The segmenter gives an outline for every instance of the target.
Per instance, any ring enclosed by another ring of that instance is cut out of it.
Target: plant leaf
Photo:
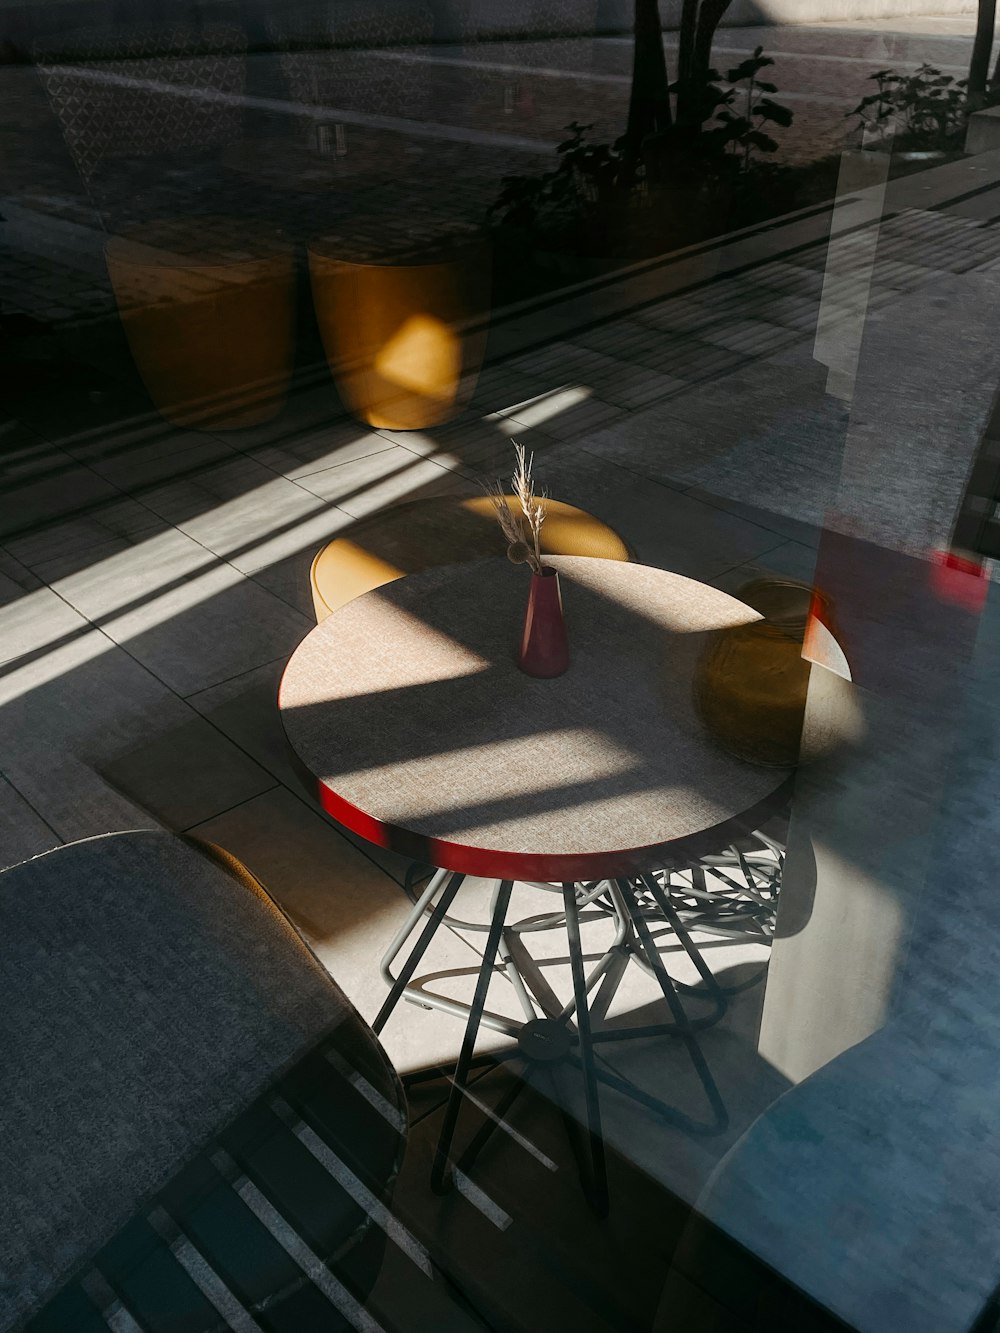
[[[742,62],[728,71],[726,76],[726,80],[731,83],[738,83],[754,77],[760,66],[754,59],[749,59]]]
[[[776,152],[780,145],[776,141],[766,134],[759,130],[750,130],[745,137],[745,142],[749,143],[761,150],[765,152]]]
[[[753,114],[786,128],[793,123],[793,114],[792,110],[765,97],[753,107]]]

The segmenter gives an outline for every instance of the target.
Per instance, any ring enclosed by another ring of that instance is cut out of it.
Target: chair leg
[[[450,1151],[458,1121],[481,1019],[486,1002],[489,984],[494,972],[502,932],[510,900],[513,882],[509,880],[502,880],[497,885],[492,906],[492,920],[470,1012],[431,1172],[431,1187],[437,1192],[442,1192],[450,1182],[447,1178]]]

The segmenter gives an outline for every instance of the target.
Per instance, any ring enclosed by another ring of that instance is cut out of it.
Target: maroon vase
[[[528,675],[541,678],[556,677],[565,672],[569,664],[568,644],[557,570],[544,567],[541,573],[532,573],[528,600],[518,660],[518,667]]]

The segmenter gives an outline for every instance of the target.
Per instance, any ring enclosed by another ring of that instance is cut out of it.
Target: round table
[[[760,826],[782,801],[790,774],[745,763],[722,750],[700,725],[691,696],[694,670],[710,634],[760,618],[750,607],[717,589],[663,570],[589,557],[551,557],[561,582],[572,664],[563,676],[545,681],[526,676],[516,667],[517,645],[528,592],[527,572],[502,559],[438,567],[390,583],[345,605],[313,630],[293,653],[280,684],[279,707],[289,742],[318,782],[321,804],[339,822],[373,842],[439,868],[382,965],[391,991],[374,1025],[379,1032],[401,995],[426,1005],[427,993],[409,987],[413,972],[467,873],[497,880],[489,934],[473,1005],[443,1000],[436,1006],[467,1015],[468,1022],[435,1168],[440,1183],[498,954],[526,1011],[519,1049],[531,1059],[555,1044],[563,1053],[571,1017],[585,1079],[592,1153],[592,1202],[607,1205],[595,1080],[613,1081],[593,1068],[591,1028],[587,995],[628,946],[657,978],[672,1015],[670,1023],[615,1031],[614,1038],[667,1031],[687,1041],[718,1121],[726,1115],[693,1034],[700,1023],[688,1018],[638,905],[636,888],[650,894],[695,962],[721,1013],[721,992],[651,872],[665,866],[688,864]],[[559,882],[574,983],[574,1003],[556,1017],[536,1018],[504,947],[505,920],[513,880]],[[618,925],[615,948],[585,977],[579,934],[580,881],[606,883]],[[427,912],[429,917],[398,978],[388,968]]]

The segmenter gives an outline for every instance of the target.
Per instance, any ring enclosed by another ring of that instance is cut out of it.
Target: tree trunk
[[[711,63],[711,52],[715,31],[732,0],[684,0],[681,21],[678,66],[677,121],[692,130],[700,128],[704,115],[703,93]]]
[[[635,0],[634,51],[632,86],[625,139],[631,151],[637,152],[642,142],[649,134],[669,128],[672,122],[669,89],[658,4],[658,0]]]
[[[693,70],[692,66],[698,17],[698,8],[699,0],[683,0],[679,36],[676,103],[678,124],[690,124],[694,114],[693,101],[694,86],[692,79]]]
[[[704,80],[711,65],[711,52],[715,34],[720,22],[731,4],[731,0],[702,0],[699,12],[691,65],[692,79]]]
[[[968,77],[968,94],[971,101],[981,101],[987,87],[994,36],[997,0],[979,0],[977,24]]]

